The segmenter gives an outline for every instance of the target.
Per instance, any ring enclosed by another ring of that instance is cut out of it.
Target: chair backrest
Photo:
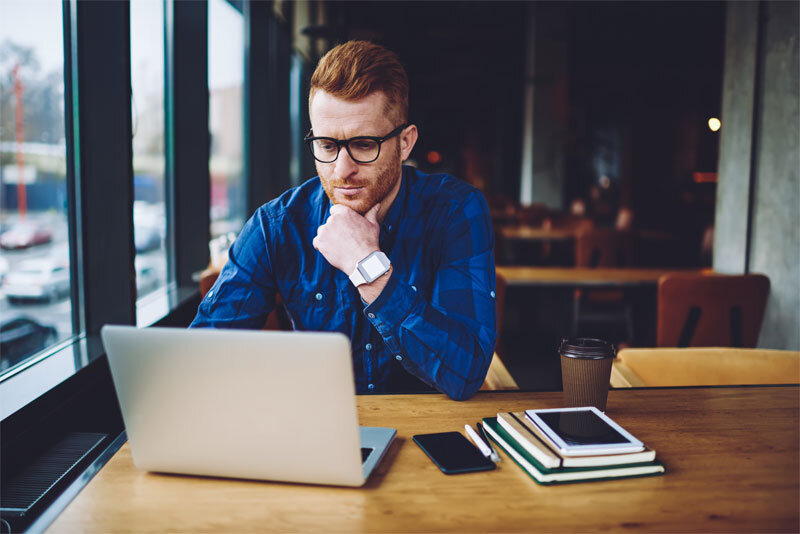
[[[612,386],[617,387],[654,387],[764,384],[800,384],[800,351],[793,351],[758,349],[715,348],[646,348],[638,349],[628,348],[619,351],[612,372]]]
[[[632,266],[634,261],[634,253],[633,236],[631,232],[607,228],[601,229],[587,229],[578,233],[575,242],[575,266],[580,267],[621,267]]]
[[[728,275],[705,273],[669,273],[660,278],[658,286],[657,325],[657,347],[719,346],[742,347],[756,347],[770,287],[769,279],[762,274]]]

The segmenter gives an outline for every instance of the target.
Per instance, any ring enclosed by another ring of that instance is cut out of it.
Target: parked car
[[[134,224],[134,235],[135,249],[137,253],[145,252],[161,248],[164,237],[165,227],[165,220],[163,212],[163,206],[152,204],[142,201],[134,201],[134,208],[133,216]]]
[[[9,301],[13,303],[25,300],[47,300],[52,301],[68,296],[70,291],[70,277],[68,265],[49,259],[31,259],[22,261],[11,271],[7,274],[3,282],[3,290]]]
[[[57,331],[53,326],[43,325],[31,318],[20,316],[3,322],[0,327],[0,373],[22,361],[27,357],[55,343],[58,337]]]
[[[35,246],[48,243],[52,241],[52,231],[48,228],[44,226],[32,223],[18,223],[0,235],[0,248],[12,250],[24,249]]]
[[[147,252],[153,250],[159,249],[162,244],[162,233],[159,228],[151,226],[140,225],[134,227],[134,233],[135,249],[137,253]]]
[[[154,266],[145,262],[143,258],[137,256],[135,259],[137,298],[140,298],[147,294],[156,290],[162,283],[159,277],[158,272]]]
[[[9,270],[9,263],[5,257],[0,256],[0,285],[2,285],[3,281]]]

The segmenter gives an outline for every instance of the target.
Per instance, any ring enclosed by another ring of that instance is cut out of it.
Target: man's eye
[[[318,140],[317,145],[320,150],[329,151],[335,150],[336,146],[336,144],[328,141],[319,141]]]
[[[353,143],[354,147],[358,150],[369,150],[375,147],[375,142],[371,140],[358,140]]]

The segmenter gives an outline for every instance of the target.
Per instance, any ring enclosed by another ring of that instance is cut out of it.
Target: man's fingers
[[[381,204],[378,202],[365,214],[365,218],[370,222],[377,223],[377,215],[380,209]]]
[[[333,215],[337,213],[346,213],[347,211],[351,211],[349,207],[339,204],[335,204],[331,206],[330,210],[329,210],[331,215]]]

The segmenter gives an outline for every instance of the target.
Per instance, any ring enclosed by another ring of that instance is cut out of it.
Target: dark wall
[[[724,37],[724,2],[691,2],[569,3],[570,135],[568,149],[567,198],[585,197],[604,173],[609,177],[615,202],[631,206],[640,225],[674,230],[676,211],[684,214],[682,220],[690,226],[677,230],[692,232],[713,220],[714,185],[694,183],[693,172],[716,172],[718,136],[707,127],[707,118],[720,116]]]
[[[566,67],[564,80],[534,79],[540,91],[544,83],[558,84],[553,94],[566,111],[567,134],[554,141],[564,144],[564,209],[574,197],[590,200],[590,190],[607,175],[610,187],[599,189],[599,201],[588,203],[601,224],[612,224],[619,205],[633,208],[637,225],[676,233],[686,245],[691,262],[698,256],[703,229],[713,223],[715,183],[695,183],[694,172],[716,172],[718,135],[708,129],[707,118],[720,115],[725,4],[718,2],[538,2],[535,14],[566,21],[556,27],[535,27],[538,67],[551,58],[538,52],[546,43],[558,50],[564,42]],[[326,31],[333,44],[355,38],[374,40],[397,52],[411,77],[410,114],[420,129],[420,140],[412,156],[424,171],[448,170],[482,188],[488,194],[519,198],[523,120],[526,2],[330,2]],[[425,160],[429,150],[440,152],[444,160],[435,166]],[[538,124],[537,138],[541,147],[548,125]]]
[[[355,38],[368,39],[386,46],[398,54],[408,73],[410,82],[410,117],[420,128],[420,137],[412,157],[424,171],[450,171],[490,192],[504,193],[514,197],[518,194],[519,182],[521,130],[524,4],[515,2],[331,2],[327,5],[331,36],[336,43]],[[443,159],[436,165],[426,162],[426,154],[432,150],[439,152]]]

